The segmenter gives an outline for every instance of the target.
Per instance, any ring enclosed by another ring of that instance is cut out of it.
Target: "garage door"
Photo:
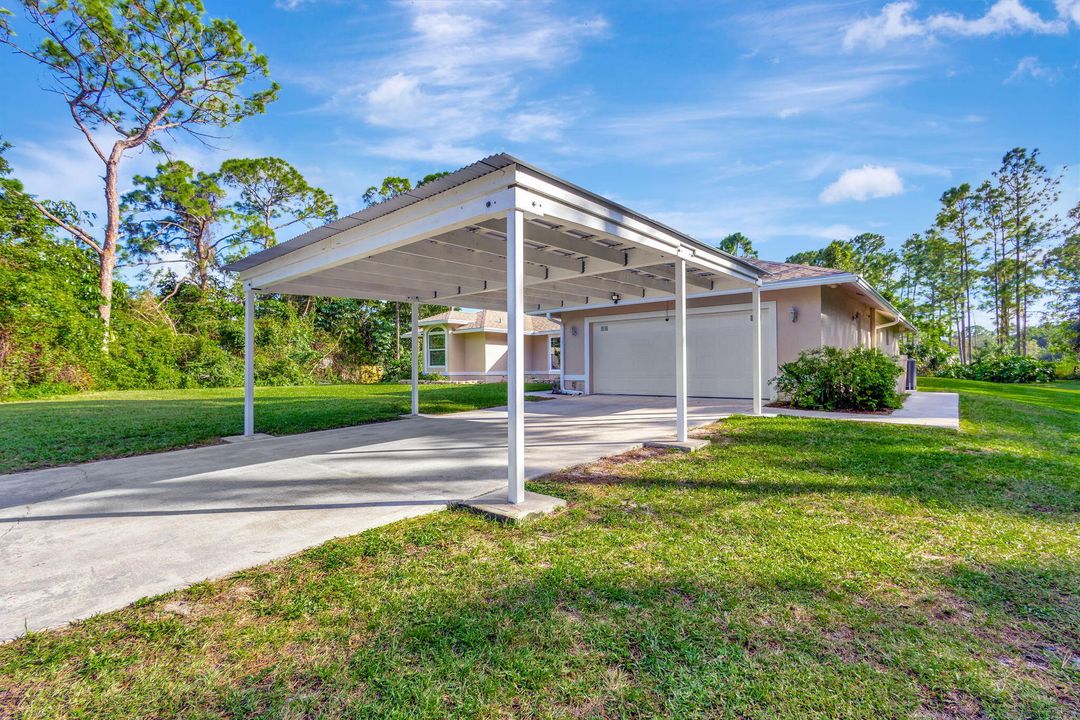
[[[592,321],[590,325],[591,391],[595,393],[645,395],[674,395],[674,318],[661,316]],[[743,398],[751,396],[752,350],[752,327],[748,310],[687,314],[688,392],[691,396]],[[768,382],[776,373],[775,329],[771,307],[763,307],[762,368],[762,397],[772,397],[772,389]]]

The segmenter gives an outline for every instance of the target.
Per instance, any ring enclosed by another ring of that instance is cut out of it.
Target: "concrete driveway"
[[[272,560],[324,542],[401,519],[445,508],[450,503],[505,487],[506,439],[504,410],[495,409],[439,416],[431,416],[226,445],[221,445],[0,476],[0,640],[121,607],[133,601]],[[671,398],[590,396],[526,403],[526,474],[530,478],[633,448],[644,441],[673,434],[674,413]],[[730,413],[749,411],[749,401],[690,400],[690,424],[704,425]]]

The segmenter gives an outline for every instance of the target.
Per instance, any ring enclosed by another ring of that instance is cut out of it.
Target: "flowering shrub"
[[[802,352],[797,360],[782,365],[778,376],[774,381],[779,392],[786,396],[793,407],[820,410],[859,410],[870,411],[901,407],[902,399],[896,389],[896,382],[902,370],[892,358],[876,349],[856,348],[845,350],[833,347]]]

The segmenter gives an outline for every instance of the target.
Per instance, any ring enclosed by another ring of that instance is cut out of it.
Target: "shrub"
[[[778,376],[774,381],[779,392],[785,395],[793,407],[820,410],[857,410],[870,411],[901,407],[902,400],[895,388],[901,369],[892,358],[876,349],[856,348],[845,350],[833,347],[802,352],[797,360],[782,365]]]
[[[995,355],[983,358],[969,365],[949,365],[938,372],[938,376],[943,377],[1005,383],[1019,383],[1052,382],[1055,378],[1055,366],[1053,362],[1017,355]]]

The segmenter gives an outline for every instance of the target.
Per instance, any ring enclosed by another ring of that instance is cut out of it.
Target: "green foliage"
[[[152,131],[196,125],[226,126],[264,111],[267,104],[276,98],[277,84],[244,93],[242,88],[249,79],[268,76],[268,62],[241,33],[233,20],[205,18],[203,4],[197,0],[22,0],[25,18],[42,33],[38,45],[17,46],[8,23],[0,23],[0,40],[49,68],[56,88],[71,105],[74,118],[92,128],[108,127],[126,138],[147,142]]]
[[[902,402],[895,385],[902,370],[892,358],[876,349],[862,348],[840,349],[833,346],[802,352],[797,360],[782,365],[775,381],[777,389],[787,398],[794,407],[818,410],[849,410],[872,411],[900,407]]]
[[[338,209],[331,196],[320,188],[310,185],[299,171],[285,160],[273,156],[253,159],[230,159],[222,163],[219,173],[222,184],[238,193],[239,199],[233,206],[234,218],[247,240],[261,247],[270,247],[277,243],[277,232],[298,223],[309,225],[330,222],[336,217]]]
[[[0,242],[0,399],[22,393],[37,394],[85,389],[93,385],[92,377],[102,371],[100,349],[102,328],[95,315],[98,301],[95,264],[91,254],[70,244],[58,245],[47,239],[38,238],[16,243]]]
[[[1050,382],[1056,380],[1056,368],[1053,362],[1020,355],[991,355],[968,365],[954,364],[942,368],[937,374],[941,377],[1002,383],[1027,383]]]
[[[888,295],[893,292],[896,282],[895,276],[899,266],[900,259],[896,252],[886,249],[884,236],[873,233],[862,233],[848,240],[834,240],[822,249],[797,253],[787,258],[786,262],[836,269],[860,275],[881,292]]]
[[[204,290],[209,286],[212,272],[217,268],[218,247],[230,240],[231,235],[215,236],[216,225],[230,216],[230,210],[225,205],[226,190],[221,183],[219,174],[197,171],[184,161],[172,161],[158,165],[155,176],[134,176],[135,189],[123,196],[121,210],[124,215],[125,255],[136,261],[151,260],[167,256],[171,259],[179,256],[188,267],[190,277]]]
[[[738,256],[755,258],[759,257],[757,251],[753,248],[752,241],[740,232],[735,232],[725,237],[717,244],[717,248],[725,252]]]

